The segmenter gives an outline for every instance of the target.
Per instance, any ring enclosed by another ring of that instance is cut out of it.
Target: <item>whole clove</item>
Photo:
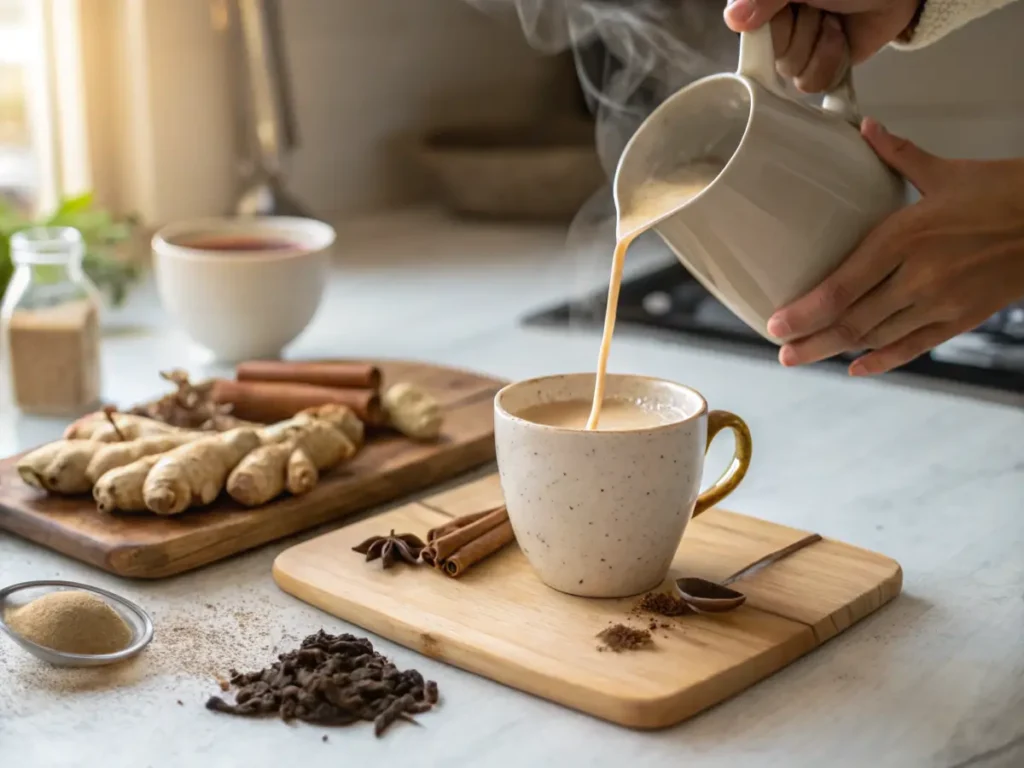
[[[286,721],[297,720],[323,725],[345,725],[360,721],[373,721],[375,734],[379,737],[398,719],[406,719],[429,710],[439,701],[436,682],[425,680],[417,670],[402,671],[374,649],[370,640],[347,634],[331,635],[321,631],[303,640],[299,649],[280,655],[277,662],[259,672],[243,673],[232,671],[229,685],[235,688],[234,704],[212,695],[205,705],[208,710],[243,716],[277,716]]]

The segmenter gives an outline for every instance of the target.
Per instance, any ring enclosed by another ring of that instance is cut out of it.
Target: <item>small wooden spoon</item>
[[[696,611],[704,613],[721,613],[734,610],[742,605],[746,599],[746,595],[727,586],[740,579],[751,575],[772,564],[781,560],[813,543],[820,541],[822,537],[817,534],[811,534],[781,549],[767,555],[728,577],[721,582],[716,582],[697,577],[684,577],[675,581],[679,597]]]

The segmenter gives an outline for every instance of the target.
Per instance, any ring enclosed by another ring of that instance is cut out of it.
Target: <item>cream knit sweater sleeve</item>
[[[941,39],[951,32],[982,16],[1009,4],[1012,0],[922,0],[925,4],[918,24],[911,38],[904,42],[893,42],[893,47],[904,50],[912,50],[927,46]]]

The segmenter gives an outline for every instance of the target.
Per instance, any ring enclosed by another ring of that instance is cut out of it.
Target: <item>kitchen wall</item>
[[[467,122],[520,122],[573,106],[574,94],[565,63],[530,51],[516,25],[502,25],[459,0],[283,0],[284,23],[302,144],[291,162],[289,186],[319,214],[355,214],[411,203],[429,194],[414,156],[417,138],[432,127]],[[217,23],[217,0],[89,0],[93,29],[85,45],[94,90],[113,83],[121,96],[93,99],[92,140],[99,161],[94,176],[102,197],[117,208],[138,211],[150,222],[221,213],[230,205],[237,180],[228,39]],[[930,49],[910,53],[886,52],[857,70],[857,85],[864,111],[942,154],[967,157],[1024,156],[1024,44],[1024,4],[1022,0],[959,31]],[[109,6],[106,15],[93,15],[99,6]]]
[[[893,130],[913,138],[929,150],[946,156],[986,158],[1024,156],[1024,2],[1019,1],[972,23],[930,47],[912,52],[885,51],[858,69],[856,83],[863,111],[883,121]]]
[[[290,173],[295,193],[323,209],[352,212],[409,202],[424,196],[425,189],[414,151],[421,134],[431,128],[451,124],[514,123],[572,107],[571,91],[567,93],[565,74],[572,70],[536,53],[527,47],[517,26],[501,24],[459,0],[287,0],[282,5],[302,140]]]
[[[288,184],[296,196],[320,214],[354,214],[409,203],[426,195],[422,170],[414,163],[416,140],[429,129],[450,124],[520,122],[572,107],[574,86],[568,62],[538,55],[526,45],[517,25],[502,25],[459,0],[282,0],[282,15],[301,144],[291,161]],[[116,208],[136,210],[150,223],[225,212],[231,205],[236,183],[238,137],[232,95],[232,52],[229,35],[221,27],[220,0],[87,0],[104,14],[86,30],[86,56],[92,88],[98,93],[116,77],[118,96],[98,96],[92,122],[94,140],[97,170],[94,174],[103,198]]]
[[[409,153],[409,140],[422,126],[469,119],[515,120],[542,109],[553,73],[551,62],[526,51],[516,28],[503,27],[469,7],[463,0],[392,0],[376,3],[369,0],[286,0],[285,22],[305,142],[295,159],[292,177],[296,190],[306,198],[336,210],[355,211],[413,199],[423,191]],[[928,49],[912,52],[887,51],[857,71],[857,88],[865,110],[939,154],[967,157],[1024,156],[1024,0],[975,22]]]

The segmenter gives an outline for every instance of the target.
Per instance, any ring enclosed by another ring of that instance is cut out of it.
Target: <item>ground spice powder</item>
[[[95,655],[113,653],[123,650],[131,644],[133,637],[132,630],[117,611],[96,595],[78,590],[67,590],[49,593],[20,607],[8,610],[4,617],[5,622],[14,632],[41,646],[67,653]]]
[[[645,594],[636,607],[636,612],[644,612],[669,617],[680,616],[695,612],[682,598],[666,593],[651,593]]]
[[[621,624],[615,624],[605,629],[597,635],[607,649],[617,652],[628,650],[636,650],[651,645],[653,641],[650,631],[637,629]]]

